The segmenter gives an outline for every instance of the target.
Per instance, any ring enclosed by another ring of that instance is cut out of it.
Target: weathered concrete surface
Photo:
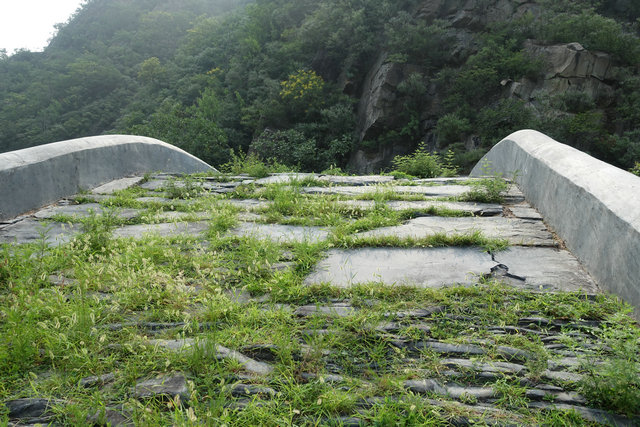
[[[493,260],[492,255],[477,248],[418,248],[414,249],[386,248],[367,248],[351,250],[330,250],[328,255],[305,280],[306,284],[327,282],[340,287],[349,287],[357,283],[378,282],[394,285],[411,285],[425,287],[439,287],[456,284],[469,285],[477,284],[479,277],[498,276],[516,288],[539,290],[598,292],[597,286],[576,260],[568,251],[549,248],[510,248],[506,251],[496,253]],[[501,270],[508,275],[494,273]]]
[[[481,176],[484,160],[489,161],[494,171],[509,176],[516,172],[516,180],[527,199],[540,213],[603,288],[622,297],[634,306],[636,317],[640,317],[640,222],[640,178],[596,159],[571,147],[560,143],[539,132],[531,130],[523,130],[511,134],[494,147],[479,163],[472,172],[472,176]]]
[[[155,139],[137,136],[115,135],[105,135],[64,141],[0,154],[0,220],[11,218],[76,193],[82,188],[93,188],[112,180],[130,175],[160,170],[176,173],[190,173],[211,171],[215,169],[193,156],[173,146]]]
[[[467,234],[476,231],[482,232],[486,237],[507,239],[510,244],[516,245],[539,246],[556,246],[557,242],[553,240],[553,235],[547,230],[544,224],[540,221],[501,217],[479,218],[468,217],[454,218],[430,216],[416,218],[408,221],[402,225],[382,228],[359,234],[364,237],[375,236],[388,236],[420,238],[430,236],[438,233],[453,234]]]

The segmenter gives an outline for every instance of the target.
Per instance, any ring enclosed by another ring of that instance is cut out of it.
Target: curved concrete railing
[[[76,193],[80,188],[89,189],[118,178],[134,174],[156,171],[171,173],[190,173],[216,171],[211,166],[184,151],[164,142],[148,137],[120,135],[105,135],[58,142],[0,154],[0,220],[8,219]]]
[[[490,150],[472,171],[472,176],[484,175],[483,165],[487,159],[491,169],[509,179],[515,173],[515,178],[527,200],[542,213],[545,219],[603,288],[620,296],[635,307],[637,317],[640,313],[640,178],[594,158],[569,146],[560,143],[539,132],[531,130],[522,130],[508,136]]]

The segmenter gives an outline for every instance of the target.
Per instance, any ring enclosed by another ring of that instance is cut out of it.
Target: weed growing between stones
[[[628,316],[628,307],[608,295],[522,291],[493,280],[479,278],[476,285],[426,289],[366,282],[346,289],[324,283],[305,285],[306,276],[330,247],[391,246],[407,247],[472,245],[490,251],[506,247],[506,243],[476,233],[468,235],[438,235],[423,239],[363,238],[355,232],[400,223],[416,214],[409,211],[391,211],[382,197],[369,208],[344,207],[340,196],[304,194],[298,185],[247,186],[245,195],[273,202],[271,207],[252,212],[273,221],[325,226],[332,233],[321,241],[277,241],[230,233],[247,213],[231,204],[233,195],[202,195],[185,205],[144,204],[136,222],[155,222],[158,215],[177,210],[209,222],[209,229],[196,237],[148,235],[138,239],[109,237],[100,244],[102,232],[126,223],[107,214],[86,218],[87,233],[69,244],[51,248],[43,242],[0,246],[0,403],[23,398],[51,399],[54,410],[43,413],[46,424],[79,425],[95,422],[114,423],[118,415],[137,425],[356,425],[434,425],[472,423],[588,425],[583,413],[571,408],[609,408],[617,414],[634,415],[626,409],[639,407],[636,391],[638,327]],[[161,377],[152,395],[140,395],[141,383]],[[143,193],[134,190],[116,195],[129,204]],[[569,409],[554,409],[553,404],[569,405]],[[206,218],[196,216],[200,209],[206,211]],[[4,409],[4,420],[8,422],[10,410]]]

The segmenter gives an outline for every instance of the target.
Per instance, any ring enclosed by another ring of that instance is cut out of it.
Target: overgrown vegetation
[[[182,190],[204,177],[181,177],[171,184],[182,197],[168,202],[138,201],[146,193],[138,189],[123,190],[100,202],[105,209],[83,218],[56,218],[83,226],[81,235],[67,244],[50,248],[46,241],[51,225],[43,227],[40,240],[32,244],[0,244],[0,400],[34,397],[57,399],[51,421],[64,425],[83,425],[91,416],[108,408],[121,412],[137,425],[225,424],[230,425],[339,425],[353,415],[370,424],[441,425],[462,418],[490,422],[494,419],[472,409],[482,403],[475,395],[463,394],[457,399],[438,393],[419,394],[408,390],[404,381],[428,378],[444,383],[449,381],[451,358],[430,350],[410,347],[434,340],[457,345],[482,345],[488,352],[473,358],[473,364],[504,362],[503,348],[513,348],[527,355],[522,374],[506,373],[480,381],[472,369],[461,369],[455,381],[468,387],[491,387],[500,420],[521,424],[586,424],[578,415],[552,409],[541,411],[529,406],[532,398],[524,384],[539,382],[549,362],[564,363],[540,337],[551,334],[565,347],[574,350],[583,364],[576,368],[583,380],[574,386],[595,406],[633,417],[639,408],[637,343],[640,333],[625,304],[612,296],[559,292],[531,292],[510,287],[487,277],[479,277],[474,286],[434,289],[363,282],[344,289],[324,283],[305,284],[305,277],[330,248],[468,246],[493,251],[504,249],[507,243],[475,233],[464,235],[438,234],[421,239],[367,238],[358,232],[396,224],[413,216],[411,211],[390,211],[385,192],[371,199],[370,206],[351,205],[338,195],[306,194],[304,188],[321,185],[315,178],[262,186],[253,184],[238,187],[232,197]],[[119,216],[114,204],[141,209],[136,223],[154,223],[165,213],[184,213],[194,220],[199,210],[207,211],[208,230],[200,237],[148,235],[139,239],[114,237],[113,228],[131,222]],[[229,231],[250,213],[258,214],[268,222],[324,226],[331,232],[325,241],[288,242],[235,235]],[[137,399],[133,392],[139,380],[179,372],[186,376],[188,393],[182,397]],[[268,376],[248,376],[240,362],[211,356],[218,345],[261,358],[276,369]],[[320,312],[304,316],[295,313],[301,305],[329,308],[335,304],[349,305],[345,315]],[[181,351],[171,351],[151,340],[186,341],[199,343]],[[249,212],[233,204],[238,197],[270,203]],[[254,396],[243,396],[238,387],[260,387]],[[113,374],[86,386],[82,378]],[[230,176],[210,176],[208,182],[225,182]],[[8,421],[5,408],[1,420]]]

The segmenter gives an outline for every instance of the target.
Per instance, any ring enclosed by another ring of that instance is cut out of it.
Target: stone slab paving
[[[351,250],[330,250],[327,258],[320,262],[313,273],[308,276],[305,283],[309,284],[327,282],[340,287],[348,287],[356,283],[377,282],[400,285],[413,285],[423,287],[439,287],[449,284],[477,284],[478,276],[490,274],[491,268],[496,264],[491,260],[491,255],[476,248],[443,248],[425,249],[421,248],[411,249],[364,248]]]
[[[244,223],[231,230],[231,234],[238,236],[250,236],[258,238],[265,238],[280,242],[308,242],[315,243],[319,241],[324,240],[328,237],[329,231],[320,227],[307,227],[273,224]]]
[[[515,218],[494,217],[486,218],[472,218],[468,217],[456,218],[451,218],[430,216],[417,218],[407,221],[404,225],[382,228],[359,234],[363,237],[378,236],[389,236],[420,238],[440,233],[451,234],[465,234],[480,230],[486,237],[505,239],[512,245],[543,246],[557,246],[558,242],[554,240],[553,236],[542,222]]]
[[[403,194],[418,194],[427,197],[442,197],[459,196],[471,190],[471,186],[461,185],[444,185],[422,186],[401,186],[374,185],[370,186],[365,185],[363,186],[341,186],[319,187],[308,187],[302,188],[302,191],[309,194],[333,194],[349,196],[356,196],[370,193],[391,191]]]
[[[183,235],[197,237],[208,230],[210,224],[204,222],[195,222],[189,223],[181,222],[131,225],[117,228],[113,231],[113,237],[118,238],[142,238],[148,235],[157,235],[163,237],[170,237]]]
[[[368,248],[349,250],[331,250],[326,257],[305,280],[306,284],[327,282],[340,287],[349,287],[357,283],[380,282],[391,285],[411,285],[423,287],[440,287],[453,284],[470,285],[477,283],[479,278],[495,276],[506,280],[515,287],[534,290],[578,291],[597,292],[597,285],[568,251],[549,248],[526,248],[514,247],[493,255],[476,248],[418,248],[414,249],[388,248]]]
[[[71,205],[66,205],[52,206],[42,209],[34,214],[33,216],[38,219],[50,219],[57,215],[62,215],[77,218],[84,218],[89,217],[93,213],[97,215],[101,215],[110,210],[96,203],[85,203],[87,204]],[[142,211],[138,209],[122,208],[116,208],[112,209],[116,216],[122,219],[133,219],[140,215]]]
[[[28,218],[16,223],[8,225],[0,230],[0,243],[20,244],[31,243],[35,243],[41,240],[44,235],[47,245],[54,247],[70,242],[74,235],[78,234],[81,230],[77,225],[52,222],[42,222],[32,218]]]

